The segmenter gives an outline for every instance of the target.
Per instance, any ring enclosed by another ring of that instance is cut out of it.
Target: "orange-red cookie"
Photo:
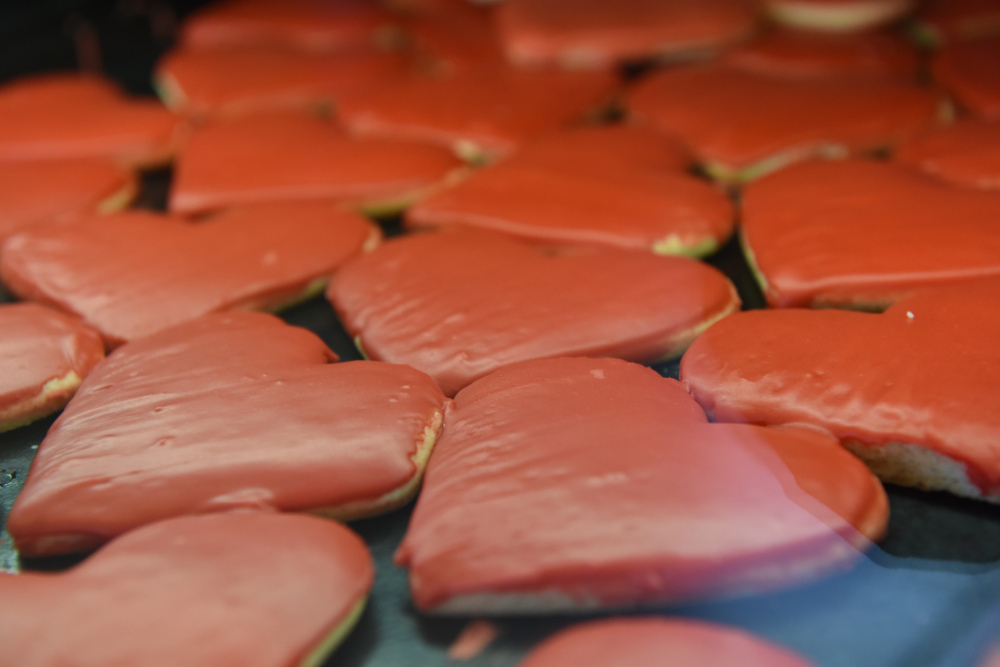
[[[413,496],[441,425],[446,399],[429,377],[408,367],[367,361],[336,363],[336,356],[316,335],[261,313],[225,313],[206,316],[125,345],[94,370],[42,442],[23,489],[10,512],[7,527],[21,553],[39,555],[85,550],[139,526],[171,516],[249,509],[308,511],[345,519],[385,512],[407,502]]]
[[[230,0],[211,4],[188,17],[182,27],[180,40],[184,45],[198,48],[256,45],[279,45],[319,51],[345,50],[372,45],[379,40],[381,32],[392,24],[391,17],[374,2],[367,0],[280,0]]]
[[[924,0],[919,6],[915,16],[924,37],[932,42],[944,40],[970,38],[993,32],[1000,32],[1000,0]]]
[[[1000,190],[1000,118],[991,121],[971,119],[960,121],[952,125],[916,137],[900,146],[893,156],[898,163],[914,166],[953,183],[988,189]]]
[[[62,408],[74,393],[82,380],[104,356],[104,346],[99,334],[91,328],[68,316],[36,304],[2,304],[0,308],[0,331],[4,332],[0,340],[0,431],[12,429],[35,420]]]
[[[681,171],[688,158],[686,152],[669,139],[648,129],[624,126],[595,126],[560,132],[531,144],[501,163],[485,167],[454,186],[437,192],[408,210],[405,222],[412,227],[459,225],[486,228],[521,237],[555,243],[608,245],[667,254],[708,255],[731,234],[735,216],[731,202],[721,190]]]
[[[1000,384],[1000,350],[994,342],[1000,315],[1000,280],[995,279],[940,288],[898,302],[883,314],[795,310],[741,313],[711,328],[693,344],[681,362],[681,379],[714,420],[764,424],[807,423],[819,425],[835,434],[887,481],[1000,501],[1000,415],[995,406]]]
[[[336,200],[375,212],[399,209],[425,194],[462,164],[449,150],[418,142],[383,139],[358,139],[347,136],[336,126],[320,118],[293,112],[270,112],[211,123],[194,132],[178,157],[169,205],[171,210],[186,213],[199,212],[236,205],[279,200]]]
[[[714,623],[675,618],[638,617],[593,621],[572,626],[554,635],[537,647],[520,663],[519,667],[649,667],[653,665],[679,665],[705,667],[810,667],[812,663],[791,651],[756,637],[742,630]]]
[[[10,291],[21,298],[42,302],[77,315],[100,332],[110,347],[210,312],[235,309],[276,310],[318,293],[341,262],[378,242],[378,231],[367,220],[327,202],[299,202],[230,209],[200,222],[138,210],[102,216],[81,216],[68,223],[37,225],[9,238],[0,251],[0,278]]]
[[[20,161],[40,159],[90,157],[110,158],[122,164],[142,167],[159,165],[169,161],[174,151],[179,119],[156,101],[125,96],[110,80],[91,75],[65,74],[47,74],[14,80],[0,88],[0,161]]]
[[[841,32],[857,32],[884,25],[900,19],[913,10],[916,4],[915,0],[765,0],[764,4],[769,15],[773,20],[786,25],[818,31]]]
[[[373,564],[364,542],[346,527],[317,518],[256,512],[174,519],[140,529],[115,541],[80,565],[64,573],[25,572],[17,575],[0,573],[0,641],[21,666],[74,665],[78,667],[169,664],[203,667],[226,665],[249,667],[320,664],[350,631],[360,615],[373,581]]]
[[[977,116],[991,118],[1000,118],[1000,33],[989,36],[952,42],[945,45],[937,55],[933,63],[932,68],[935,78],[951,92],[963,106]]]
[[[810,156],[821,155],[843,156],[893,145],[918,129],[936,122],[941,102],[935,91],[904,81],[867,77],[802,79],[752,73],[722,66],[707,65],[663,70],[646,78],[631,93],[627,104],[635,115],[687,143],[712,176],[725,180],[748,180]]]
[[[749,35],[756,28],[757,8],[754,2],[746,0],[623,0],[611,3],[598,0],[505,0],[498,12],[498,22],[508,58],[514,63],[532,66],[558,64],[572,67],[607,66],[620,61],[659,57],[716,48]]]
[[[606,103],[615,90],[617,83],[613,73],[601,71],[522,70],[504,65],[483,64],[479,67],[458,69],[448,75],[436,76],[415,76],[405,81],[343,96],[339,108],[341,121],[354,134],[419,140],[449,147],[468,158],[495,157],[511,153],[531,138],[569,124]]]
[[[914,45],[901,35],[883,31],[870,31],[844,34],[784,29],[774,29],[755,41],[729,51],[723,55],[722,62],[731,67],[756,73],[795,77],[814,77],[856,75],[915,77],[920,63],[918,53]]]
[[[386,243],[371,253],[343,266],[326,292],[350,335],[369,358],[408,364],[429,373],[449,395],[493,370],[522,360],[562,356],[606,356],[649,362],[678,356],[703,328],[739,308],[739,299],[729,281],[716,269],[691,259],[596,247],[561,252],[534,246],[491,232],[467,229],[407,236]]]
[[[1000,193],[957,187],[908,167],[871,161],[806,162],[748,185],[743,194],[742,231],[745,250],[771,306],[841,306],[879,310],[903,297],[933,285],[1000,274]]]
[[[887,503],[881,484],[829,434],[813,428],[766,429],[743,425],[712,425],[681,384],[644,367],[617,359],[559,359],[526,362],[500,370],[463,389],[457,396],[428,467],[424,486],[396,560],[408,568],[413,599],[420,609],[442,613],[526,613],[618,607],[744,594],[794,585],[851,564],[870,537],[880,537],[887,519]]]
[[[72,158],[66,159],[23,162],[0,162],[0,244],[8,236],[35,223],[63,218],[76,213],[92,211],[111,212],[127,206],[137,191],[135,179],[131,172],[106,159],[94,158]]]
[[[209,50],[182,48],[171,51],[157,66],[155,77],[158,90],[166,105],[177,112],[200,116],[234,114],[252,111],[285,108],[308,110],[329,109],[341,93],[379,81],[401,76],[407,71],[408,61],[396,54],[373,51],[357,51],[349,53],[319,53],[279,47],[253,46]]]

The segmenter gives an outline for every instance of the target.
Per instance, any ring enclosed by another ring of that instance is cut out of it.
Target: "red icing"
[[[859,77],[808,79],[768,76],[711,65],[661,70],[645,79],[634,89],[627,102],[635,114],[688,144],[701,161],[733,169],[744,169],[786,150],[804,155],[832,145],[854,153],[896,143],[919,128],[934,123],[939,102],[935,91],[902,81]]]
[[[410,569],[410,583],[416,605],[424,610],[460,611],[462,597],[487,594],[527,596],[516,608],[530,610],[554,596],[562,597],[560,607],[617,606],[715,596],[791,585],[852,561],[858,554],[853,545],[867,543],[843,520],[800,489],[800,485],[846,502],[834,509],[879,535],[888,516],[884,490],[861,463],[820,430],[797,428],[770,430],[757,427],[708,424],[704,414],[680,384],[643,367],[609,359],[556,359],[520,363],[481,379],[458,394],[427,471],[424,487],[396,560]],[[791,474],[770,444],[796,450],[807,463]],[[490,610],[486,603],[469,611]]]
[[[512,61],[522,64],[608,65],[620,60],[632,60],[682,52],[717,47],[745,36],[755,29],[757,9],[754,2],[746,0],[702,0],[697,2],[652,0],[621,0],[614,2],[598,0],[507,0],[500,7],[498,18],[507,53]]]
[[[896,152],[894,157],[897,162],[912,165],[953,183],[988,189],[1000,190],[1000,119],[992,121],[971,119],[959,122],[936,131],[923,134],[904,144]]]
[[[0,307],[0,331],[4,332],[0,340],[0,430],[4,430],[4,424],[40,417],[61,408],[71,397],[77,386],[65,386],[53,392],[38,406],[31,402],[41,394],[45,384],[51,380],[61,379],[73,372],[82,379],[104,356],[104,346],[97,332],[70,317],[36,304],[5,304]]]
[[[500,63],[505,59],[494,24],[494,14],[492,8],[473,5],[466,0],[446,0],[437,6],[421,8],[406,21],[405,27],[418,54],[430,58],[436,66],[448,68],[475,67],[490,63]]]
[[[88,75],[64,74],[49,74],[16,80],[0,88],[0,161],[9,161],[77,157],[98,157],[111,158],[124,164],[144,166],[167,162],[173,154],[178,118],[153,100],[126,97],[110,80]]]
[[[881,307],[915,291],[936,284],[1000,274],[1000,194],[956,187],[908,168],[890,164],[857,160],[807,163],[776,173],[749,185],[744,191],[742,220],[744,240],[766,282],[765,296],[773,306],[842,305]]]
[[[455,224],[481,227],[532,239],[565,243],[590,243],[648,250],[671,236],[687,249],[703,244],[720,244],[732,231],[735,215],[730,201],[722,191],[679,170],[687,161],[685,152],[670,141],[646,129],[610,126],[577,129],[552,135],[547,140],[531,145],[499,164],[489,166],[454,187],[440,191],[407,211],[407,225],[419,227]]]
[[[8,239],[0,253],[0,276],[12,292],[22,298],[41,301],[76,314],[100,331],[110,346],[142,336],[208,312],[233,309],[275,309],[299,298],[310,284],[329,277],[342,262],[359,252],[377,233],[368,221],[327,202],[298,202],[228,210],[201,223],[139,210],[103,216],[82,216],[67,224],[37,225]]]
[[[329,122],[304,114],[275,112],[208,124],[193,134],[179,155],[170,200],[170,209],[182,212],[195,212],[239,204],[279,200],[306,199],[341,200],[352,204],[369,205],[406,200],[433,186],[462,163],[447,150],[415,142],[376,139],[362,140],[351,138]]]
[[[253,508],[288,510],[338,510],[354,516],[385,510],[376,503],[421,473],[413,458],[446,398],[428,377],[410,368],[372,362],[330,363],[337,358],[314,334],[259,313],[213,314],[123,346],[93,371],[40,446],[23,489],[10,512],[7,527],[22,554],[54,553],[83,548],[150,522],[172,516]]]
[[[415,76],[405,81],[344,96],[339,107],[341,121],[355,134],[415,139],[452,147],[465,143],[474,145],[478,151],[496,155],[510,153],[531,137],[570,123],[607,101],[617,86],[613,73],[551,70],[521,70],[503,65],[485,64],[479,67],[459,69],[447,76]]]
[[[1000,354],[996,342],[1000,281],[994,280],[934,290],[899,302],[883,314],[830,311],[765,311],[741,313],[715,325],[695,342],[681,361],[681,377],[697,399],[718,420],[774,424],[807,422],[821,426],[843,439],[857,439],[874,446],[888,442],[917,444],[967,464],[969,475],[985,494],[1000,498],[1000,415],[995,407],[1000,384]]]
[[[193,667],[228,665],[259,667],[300,664],[336,628],[347,621],[353,608],[365,599],[373,581],[373,564],[364,543],[346,527],[316,518],[258,513],[189,517],[162,522],[122,537],[67,573],[0,574],[0,642],[21,666],[70,665],[86,667],[175,663]]]
[[[934,76],[942,84],[967,108],[975,115],[990,118],[1000,118],[1000,33],[990,36],[949,43],[938,54],[932,66]]]
[[[518,667],[649,667],[653,665],[683,665],[703,667],[809,667],[812,663],[788,650],[755,637],[744,631],[716,624],[693,620],[642,617],[594,621],[575,625],[552,636],[532,651]]]

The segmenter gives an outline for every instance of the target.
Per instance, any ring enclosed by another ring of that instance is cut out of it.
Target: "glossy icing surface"
[[[79,158],[75,159],[44,160],[27,162],[0,162],[0,244],[8,236],[21,229],[46,220],[65,217],[78,212],[91,211],[112,205],[125,207],[136,187],[135,180],[130,172],[108,160],[96,158]]]
[[[530,138],[569,124],[605,103],[616,88],[616,77],[610,72],[543,70],[523,70],[503,65],[485,64],[475,68],[462,68],[446,76],[415,76],[405,81],[344,96],[339,107],[341,121],[354,134],[414,139],[461,149],[465,145],[472,145],[475,151],[496,155],[509,154]]]
[[[429,377],[408,367],[364,361],[333,364],[337,357],[314,334],[258,312],[209,315],[122,347],[94,370],[42,442],[23,489],[11,511],[7,527],[22,554],[82,550],[142,525],[172,516],[247,509],[335,512],[343,507],[358,515],[423,472],[415,459],[422,442],[444,408],[445,398]]]
[[[595,0],[508,0],[499,7],[498,21],[508,57],[518,64],[610,65],[619,60],[647,58],[686,51],[710,49],[746,36],[754,30],[757,16],[755,3],[744,0],[710,0],[698,2],[683,0],[627,0],[611,3]]]
[[[976,116],[991,118],[1000,118],[1000,32],[989,36],[952,42],[945,45],[934,60],[932,68],[936,79],[942,84],[967,108]]]
[[[824,427],[842,439],[855,439],[874,447],[889,442],[916,444],[964,463],[970,478],[985,494],[1000,495],[1000,418],[995,405],[1000,382],[1000,354],[995,343],[998,313],[993,305],[1000,300],[1000,280],[992,280],[936,289],[899,302],[882,314],[799,310],[746,312],[715,325],[693,344],[681,362],[681,378],[702,406],[718,420],[771,424],[808,422]]]
[[[94,76],[70,74],[47,74],[19,79],[0,87],[0,118],[4,118],[0,132],[0,161],[10,161],[78,157],[98,157],[111,158],[124,164],[142,166],[165,163],[173,154],[178,118],[157,102],[149,99],[127,97],[109,80]]]
[[[195,212],[241,204],[280,200],[311,199],[335,200],[362,205],[413,198],[437,183],[461,163],[449,150],[421,143],[384,139],[357,139],[349,137],[334,125],[317,117],[291,112],[274,112],[257,114],[209,124],[194,133],[179,155],[170,197],[171,211]]]
[[[493,233],[475,230],[457,230],[449,232],[420,234],[394,240],[342,267],[326,292],[348,330],[369,358],[408,364],[431,374],[449,396],[470,382],[498,368],[527,359],[561,356],[611,356],[645,362],[679,354],[701,326],[738,308],[738,298],[728,280],[713,268],[690,259],[610,249],[551,252]]]
[[[812,663],[788,650],[756,637],[744,631],[713,623],[673,618],[638,617],[626,619],[611,619],[578,624],[551,637],[530,654],[518,667],[646,667],[671,664],[704,667],[730,667],[737,664],[746,667],[809,667]]]
[[[36,418],[56,410],[67,402],[83,377],[104,357],[104,345],[97,332],[68,316],[36,304],[20,303],[0,305],[0,331],[4,332],[0,340],[0,430],[6,430],[4,426]],[[66,382],[61,382],[72,373],[77,376]],[[46,390],[46,384],[54,381],[58,384]]]
[[[640,118],[687,143],[701,161],[735,170],[745,169],[783,152],[797,154],[800,159],[830,146],[854,153],[894,144],[917,129],[935,122],[939,100],[932,90],[901,81],[861,77],[802,79],[763,75],[710,65],[664,70],[647,77],[629,94],[628,107]]]
[[[932,285],[1000,274],[1000,197],[998,193],[958,187],[906,167],[871,161],[806,162],[752,183],[744,191],[742,217],[744,243],[763,278],[765,295],[772,306],[843,305],[877,309],[913,292]]]
[[[503,162],[483,168],[455,186],[435,193],[406,212],[407,225],[421,227],[458,224],[487,228],[525,238],[561,243],[590,243],[670,253],[706,254],[730,235],[736,218],[730,199],[719,189],[682,171],[688,159],[685,150],[649,129],[620,126],[599,126],[559,132],[526,147]]]
[[[0,249],[0,277],[11,292],[24,299],[44,302],[75,314],[100,331],[111,347],[209,312],[233,309],[276,309],[302,297],[318,281],[325,281],[343,261],[358,253],[379,234],[366,219],[327,202],[297,202],[230,209],[202,222],[137,210],[102,216],[81,216],[68,223],[37,225],[10,238]]]
[[[364,542],[348,529],[336,523],[309,517],[252,512],[175,519],[149,526],[122,537],[67,573],[0,574],[0,641],[21,666],[42,667],[73,664],[82,667],[114,667],[170,663],[197,666],[239,665],[265,667],[300,664],[335,628],[351,623],[351,611],[365,600],[373,580],[373,566]]]
[[[925,133],[903,144],[894,154],[894,159],[899,163],[912,165],[953,183],[988,189],[1000,190],[1000,119],[991,121],[985,120],[967,119],[933,132]]]
[[[916,0],[765,0],[764,5],[770,18],[780,23],[803,29],[834,32],[858,32],[886,25],[900,19],[910,12],[916,4]]]
[[[485,603],[486,596],[517,596],[519,611],[541,610],[547,601],[561,608],[611,607],[692,599],[788,586],[851,563],[865,541],[836,511],[880,534],[887,518],[884,492],[876,479],[828,434],[813,429],[791,428],[773,430],[743,425],[712,425],[680,384],[643,367],[614,359],[560,359],[520,363],[481,379],[458,394],[428,468],[424,487],[396,560],[409,568],[414,603],[423,610],[497,611]],[[771,446],[772,441],[798,452],[806,462],[790,470]],[[832,511],[821,504],[830,497],[847,501]],[[466,610],[461,598],[485,600]],[[821,501],[801,490],[811,485]]]

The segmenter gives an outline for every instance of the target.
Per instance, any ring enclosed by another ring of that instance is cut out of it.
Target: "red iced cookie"
[[[750,34],[756,26],[757,8],[754,2],[747,0],[623,0],[612,2],[599,0],[506,0],[499,8],[498,20],[507,54],[513,62],[524,65],[560,64],[570,66],[607,66],[619,61],[658,57],[715,48]]]
[[[681,378],[715,420],[765,424],[812,423],[832,431],[887,481],[1000,501],[1000,414],[995,407],[1000,384],[1000,349],[996,344],[1000,297],[1000,280],[994,279],[932,290],[899,302],[882,314],[800,310],[747,312],[728,318],[699,337],[681,361]]]
[[[127,206],[137,190],[135,180],[131,172],[105,159],[93,158],[45,160],[26,162],[0,162],[0,242],[15,232],[39,222],[66,217],[79,212],[111,212]]]
[[[709,65],[661,70],[641,82],[629,96],[628,105],[637,116],[686,143],[713,176],[725,180],[748,180],[806,157],[823,154],[840,156],[891,146],[918,129],[936,122],[941,100],[934,91],[904,81],[867,77],[804,79],[750,73],[727,67]]]
[[[257,312],[209,315],[123,346],[95,368],[41,444],[25,484],[10,513],[7,528],[22,554],[40,555],[85,550],[136,527],[171,516],[259,508],[320,513],[344,519],[381,513],[406,503],[415,492],[441,423],[446,399],[429,377],[408,367],[364,361],[331,364],[337,358],[316,335]]]
[[[411,592],[419,609],[444,613],[522,613],[626,606],[744,594],[794,585],[851,564],[870,537],[880,537],[887,519],[887,501],[880,483],[829,434],[810,428],[764,429],[759,427],[709,424],[702,410],[676,381],[663,378],[650,369],[615,359],[561,359],[526,362],[497,371],[459,392],[428,467],[425,484],[396,560],[409,568]]]
[[[695,620],[642,617],[625,619],[611,619],[578,624],[551,637],[532,651],[518,667],[649,667],[653,665],[677,665],[705,667],[810,667],[812,663],[788,650],[758,638],[742,630],[712,623]]]
[[[255,512],[173,519],[125,535],[67,573],[0,574],[0,642],[20,666],[73,665],[79,667],[168,664],[202,667],[237,664],[243,667],[320,664],[350,631],[360,615],[373,581],[373,564],[364,543],[346,527],[322,519]]]
[[[251,203],[281,200],[338,200],[373,212],[394,211],[423,195],[462,164],[450,151],[423,143],[385,139],[358,139],[349,137],[334,125],[317,117],[291,112],[272,112],[211,123],[196,131],[184,146],[178,159],[170,199],[170,210],[189,213]]]
[[[0,251],[0,278],[15,296],[48,304],[77,315],[100,332],[111,347],[210,312],[237,309],[276,310],[319,292],[341,262],[378,242],[378,231],[367,220],[327,202],[299,202],[230,209],[199,223],[179,217],[134,210],[105,216],[82,216],[64,224],[37,225],[9,238]]]
[[[653,251],[662,254],[706,255],[715,250],[731,233],[735,218],[732,204],[721,190],[681,171],[688,160],[686,152],[670,140],[648,129],[619,126],[599,126],[560,132],[526,146],[520,152],[498,164],[488,166],[453,187],[438,192],[406,211],[406,223],[414,228],[458,224],[480,227],[530,239],[558,243],[607,245]]]
[[[897,162],[914,166],[951,182],[986,189],[1000,190],[1000,118],[994,121],[969,119],[916,137],[902,145],[893,156]]]
[[[609,72],[542,70],[523,70],[503,65],[485,64],[479,67],[458,69],[448,75],[412,77],[405,81],[343,96],[339,109],[341,120],[354,134],[421,140],[448,147],[471,159],[509,154],[531,138],[571,123],[605,104],[616,89],[616,77]]]
[[[93,157],[109,158],[129,166],[153,166],[168,162],[173,155],[178,118],[155,100],[127,97],[109,80],[94,76],[71,74],[49,74],[19,79],[0,87],[0,161],[17,161],[58,158]]]
[[[842,32],[856,32],[887,24],[902,18],[912,10],[916,4],[915,0],[765,0],[764,4],[770,17],[780,23],[796,27],[819,31]]]
[[[751,184],[744,190],[742,217],[744,248],[771,306],[842,306],[878,310],[917,290],[942,283],[1000,274],[1000,193],[957,187],[903,166],[871,161],[806,162]]]
[[[932,67],[935,78],[951,92],[963,106],[970,110],[976,116],[994,118],[1000,117],[1000,33],[991,36],[947,43],[934,60]]]
[[[104,346],[98,333],[89,327],[70,317],[36,304],[2,304],[0,308],[0,331],[4,332],[0,340],[0,431],[12,429],[40,418],[63,407],[95,364],[104,358]]]
[[[444,0],[434,6],[412,9],[413,14],[406,19],[404,26],[415,52],[420,56],[430,59],[433,66],[446,70],[467,67],[475,67],[490,63],[500,63],[504,61],[504,54],[498,37],[494,19],[494,12],[491,7],[475,6],[466,0]]]

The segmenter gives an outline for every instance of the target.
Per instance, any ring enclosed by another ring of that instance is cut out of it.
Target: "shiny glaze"
[[[68,223],[37,225],[9,238],[0,250],[0,277],[12,293],[24,299],[40,301],[75,314],[99,331],[111,347],[209,312],[233,309],[277,309],[302,296],[317,281],[326,280],[343,261],[360,252],[378,234],[372,223],[329,202],[297,202],[231,209],[198,223],[179,217],[137,210],[102,216],[81,216]]]
[[[872,161],[852,160],[800,164],[751,184],[744,190],[742,220],[744,242],[766,283],[765,295],[772,306],[830,305],[881,308],[917,290],[938,284],[1000,274],[1000,193],[957,187],[907,167]]]
[[[448,150],[415,142],[380,139],[357,139],[349,137],[331,123],[309,115],[289,111],[257,114],[209,124],[195,132],[179,154],[170,197],[170,210],[182,212],[197,212],[241,204],[278,200],[315,199],[337,200],[360,205],[411,198],[436,184],[462,163]]]
[[[709,424],[703,412],[680,384],[646,368],[613,359],[562,359],[525,362],[490,374],[459,393],[428,467],[423,490],[396,560],[410,569],[411,592],[419,609],[447,611],[449,601],[479,595],[518,595],[524,612],[558,595],[564,608],[615,607],[762,591],[796,584],[852,562],[867,542],[849,523],[858,523],[871,536],[880,536],[887,520],[887,504],[881,484],[828,434],[813,428],[765,429],[753,426]],[[787,467],[779,452],[795,452],[797,460]],[[467,612],[491,612],[486,603]]]
[[[263,667],[299,665],[334,629],[352,624],[352,611],[365,600],[373,582],[373,564],[364,543],[350,530],[335,523],[309,517],[249,512],[175,519],[145,527],[119,539],[67,573],[0,573],[0,642],[9,656],[25,667],[72,665],[79,667],[124,667],[137,665],[172,664],[202,667],[228,665]]]
[[[764,0],[763,4],[769,18],[779,23],[801,29],[841,33],[859,32],[888,25],[901,19],[911,12],[917,4],[917,0]]]
[[[681,171],[688,160],[685,150],[649,129],[618,126],[599,126],[556,133],[537,143],[532,143],[505,161],[482,169],[455,186],[435,193],[406,212],[408,227],[431,227],[456,224],[487,228],[525,238],[560,243],[591,243],[646,250],[673,239],[672,253],[705,254],[722,243],[732,231],[735,215],[731,202],[721,190]]]
[[[96,158],[65,159],[24,162],[0,162],[0,242],[17,231],[36,223],[109,206],[113,202],[118,207],[126,206],[136,188],[135,178],[132,173],[108,160]]]
[[[414,235],[387,242],[373,252],[343,266],[326,291],[344,325],[369,358],[408,364],[429,373],[450,396],[472,381],[496,369],[526,359],[562,356],[614,356],[636,361],[651,361],[680,354],[701,326],[738,308],[739,300],[727,279],[718,270],[693,260],[620,250],[593,248],[560,252],[537,248],[492,232],[467,229]]]
[[[902,81],[859,77],[805,79],[760,75],[721,66],[708,65],[664,70],[646,77],[629,95],[628,106],[639,117],[688,144],[702,162],[719,164],[731,169],[745,169],[783,152],[800,152],[799,159],[830,145],[854,153],[891,145],[924,126],[934,124],[940,101],[935,91]]]
[[[933,132],[920,135],[902,145],[894,154],[894,160],[902,164],[912,165],[955,184],[963,184],[986,189],[1000,190],[1000,118],[992,121],[987,120],[967,119]]]
[[[934,77],[953,94],[961,104],[977,116],[987,118],[1000,118],[1000,32],[986,37],[950,42],[939,51],[932,65]]]
[[[316,335],[261,313],[226,313],[206,316],[121,347],[95,368],[41,444],[25,484],[10,513],[7,527],[22,555],[85,549],[139,526],[172,516],[244,509],[264,509],[297,511],[351,509],[355,515],[365,515],[362,503],[372,504],[407,484],[423,471],[414,459],[426,430],[444,408],[445,398],[428,376],[406,367],[365,361],[333,364],[337,357]]]
[[[402,75],[408,70],[408,61],[399,55],[374,51],[361,51],[345,54],[301,51],[282,47],[251,46],[220,49],[177,49],[168,54],[157,66],[155,77],[166,104],[176,111],[195,115],[232,114],[278,108],[305,109],[331,107],[342,92]]]
[[[414,76],[405,81],[343,96],[339,109],[341,122],[354,134],[420,140],[455,148],[471,145],[476,152],[497,156],[511,153],[530,138],[569,124],[605,103],[614,92],[617,84],[615,76],[609,72],[596,72],[549,70],[522,70],[504,65],[484,64],[480,67],[459,69],[446,76]]]
[[[157,102],[143,98],[131,98],[123,94],[111,80],[95,76],[59,73],[25,77],[5,84],[0,89],[0,161],[11,161],[79,157],[105,157],[132,166],[149,166],[168,162],[173,153],[179,119]]]
[[[754,636],[743,630],[708,622],[674,618],[639,617],[593,621],[577,624],[552,636],[535,648],[518,667],[650,667],[654,665],[672,665],[706,667],[809,667],[812,663],[788,650]]]
[[[60,408],[69,400],[79,383],[104,356],[104,345],[98,333],[73,318],[36,304],[19,303],[0,305],[0,331],[4,332],[0,340],[0,431],[5,430],[4,426],[17,424],[43,416]],[[41,403],[36,405],[34,399],[42,394],[47,382],[64,379],[71,373],[77,374],[75,380],[48,392]]]
[[[1000,378],[1000,355],[995,341],[1000,314],[994,304],[1000,302],[1000,280],[936,289],[899,302],[882,314],[799,310],[746,312],[715,325],[693,344],[681,362],[681,378],[699,402],[719,420],[766,424],[809,423],[824,427],[842,439],[853,439],[874,447],[889,442],[916,444],[966,464],[969,477],[985,494],[1000,496],[1000,414],[996,409]]]
[[[621,0],[611,3],[600,0],[507,0],[499,6],[498,22],[508,56],[513,62],[525,65],[559,64],[580,66],[611,65],[618,61],[639,59],[715,48],[746,36],[756,28],[757,10],[755,3],[744,0],[708,0],[697,2],[682,0]]]

